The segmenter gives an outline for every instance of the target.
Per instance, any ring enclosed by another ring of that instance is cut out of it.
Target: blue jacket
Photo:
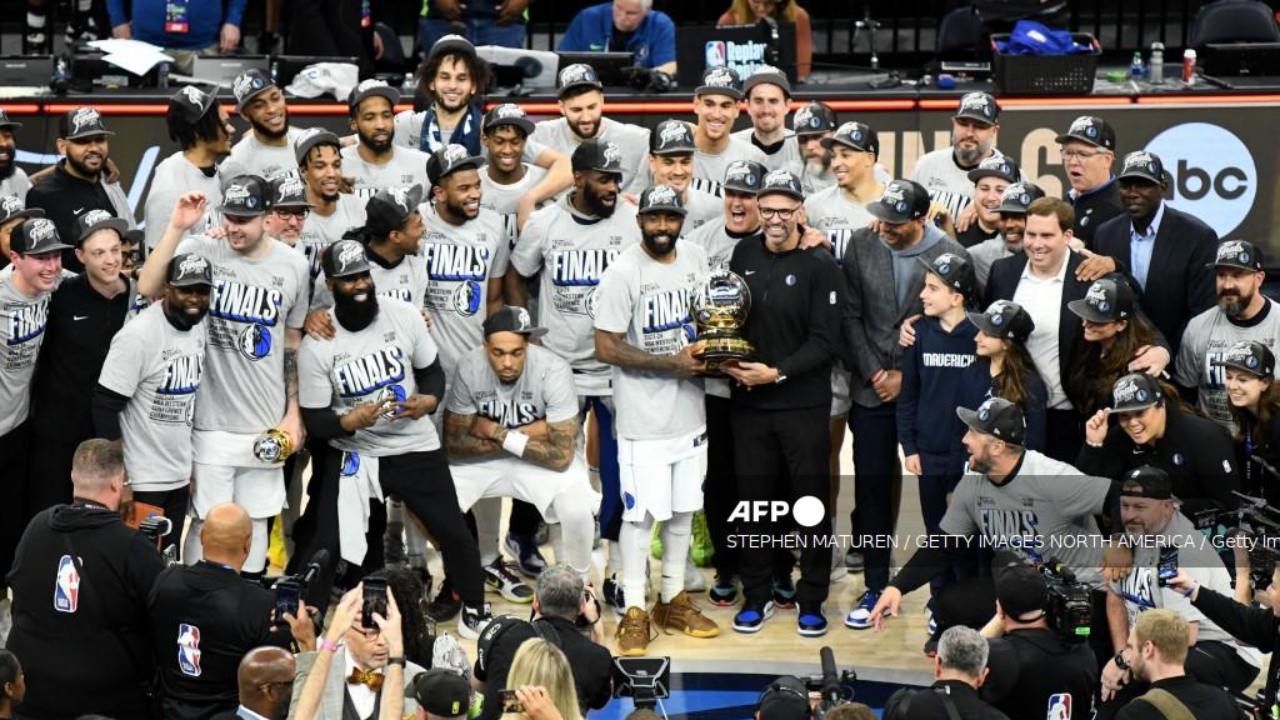
[[[635,54],[635,65],[647,68],[653,68],[676,60],[675,45],[675,25],[671,18],[661,11],[650,10],[629,40],[626,49]],[[608,52],[610,38],[614,31],[611,1],[585,8],[574,17],[556,49],[562,52]]]
[[[1046,438],[1046,421],[1047,389],[1040,375],[1032,367],[1030,376],[1025,380],[1029,396],[1022,406],[1026,423],[1026,436],[1024,445],[1027,449],[1043,452]],[[971,409],[975,409],[987,399],[993,396],[990,369],[990,361],[986,358],[979,358],[967,371],[965,384],[965,395],[961,398],[959,406]]]
[[[966,318],[948,333],[944,330],[938,317],[920,317],[915,326],[917,339],[914,345],[904,353],[902,364],[902,383],[896,409],[898,435],[905,456],[920,453],[941,454],[958,453],[965,426],[956,415],[954,409],[965,395],[965,382],[973,383],[967,371],[976,362],[975,339],[978,328]],[[957,472],[964,458],[958,458]]]
[[[247,0],[227,0],[227,15],[223,18],[223,2],[219,0],[174,0],[180,4],[185,4],[189,27],[187,33],[169,33],[165,31],[167,0],[131,0],[132,12],[130,13],[128,0],[107,0],[108,13],[112,27],[132,21],[132,38],[167,48],[185,50],[199,50],[218,43],[222,24],[230,24],[237,27],[241,26]]]

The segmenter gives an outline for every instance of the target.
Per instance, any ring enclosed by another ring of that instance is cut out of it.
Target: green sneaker
[[[697,567],[710,567],[714,556],[714,547],[710,535],[704,511],[697,511],[693,516],[690,558]]]
[[[655,559],[662,560],[664,551],[661,534],[662,522],[655,522],[652,529],[650,549],[651,556]]]

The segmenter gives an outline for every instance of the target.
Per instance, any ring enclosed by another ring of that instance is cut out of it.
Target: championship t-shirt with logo
[[[315,279],[320,273],[320,253],[330,245],[340,239],[348,230],[365,226],[365,202],[350,194],[339,194],[335,211],[326,217],[313,211],[307,216],[296,247],[306,258],[309,264],[311,277]]]
[[[722,198],[708,192],[689,187],[686,192],[684,199],[684,205],[686,212],[682,228],[682,233],[688,233],[717,218],[722,219],[724,214],[724,202]]]
[[[7,434],[27,419],[30,409],[30,387],[47,326],[48,310],[52,292],[41,292],[33,297],[28,297],[18,290],[11,277],[0,280],[0,436]]]
[[[223,179],[232,179],[215,167],[212,176],[193,164],[180,151],[174,153],[157,165],[152,177],[144,210],[145,225],[144,232],[145,244],[148,250],[154,249],[167,229],[178,198],[190,192],[202,192],[207,200],[205,215],[187,231],[188,236],[200,234],[217,224],[217,209],[221,203]]]
[[[1184,332],[1176,363],[1175,380],[1179,385],[1198,388],[1198,404],[1208,417],[1233,432],[1237,429],[1231,416],[1230,405],[1225,386],[1226,368],[1212,364],[1223,359],[1232,345],[1244,341],[1257,341],[1269,347],[1273,353],[1280,354],[1280,312],[1268,297],[1261,312],[1245,324],[1234,323],[1216,306],[1204,311],[1190,320]]]
[[[524,176],[513,184],[500,184],[491,179],[486,169],[482,168],[479,173],[481,182],[482,192],[480,203],[481,207],[490,209],[502,215],[516,214],[518,202],[538,183],[544,178],[547,172],[544,168],[526,163]]]
[[[433,204],[428,202],[419,206],[426,228],[420,247],[427,273],[427,287],[424,306],[433,316],[431,332],[439,348],[441,362],[447,373],[451,373],[462,355],[483,343],[482,325],[487,315],[490,279],[503,277],[507,270],[512,240],[504,216],[482,207],[476,217],[456,226],[445,221],[436,212]]]
[[[595,358],[593,322],[596,314],[598,284],[607,267],[624,250],[640,242],[636,207],[624,201],[619,201],[611,217],[591,221],[576,215],[567,196],[553,205],[539,210],[531,215],[511,252],[511,264],[523,277],[533,277],[541,271],[539,302],[539,323],[549,331],[543,337],[543,345],[571,364],[579,394],[597,396],[610,394],[610,368]]]
[[[949,145],[926,154],[919,159],[913,169],[910,179],[922,185],[928,190],[931,200],[945,207],[953,220],[972,203],[976,183],[968,178],[968,172],[975,168],[962,168],[956,163],[953,152],[953,147]],[[1003,157],[1002,153],[993,147],[993,157]]]
[[[149,307],[121,329],[113,339],[98,382],[110,391],[131,398],[119,417],[126,470],[135,489],[158,492],[181,488],[191,477],[193,457],[191,437],[192,425],[205,354],[206,330],[203,322],[186,331],[177,330],[167,319],[161,303]]]
[[[651,355],[675,355],[696,340],[696,328],[692,315],[692,301],[696,291],[704,283],[709,272],[707,256],[699,245],[677,242],[675,262],[662,263],[650,257],[641,245],[632,245],[617,257],[601,279],[595,328],[609,333],[626,333],[625,342]],[[649,440],[683,436],[705,428],[704,384],[700,378],[676,378],[669,374],[614,366],[613,383],[618,435],[628,439]]]
[[[451,380],[447,408],[450,412],[460,415],[481,415],[508,429],[514,429],[539,420],[555,423],[577,418],[578,409],[577,394],[569,364],[544,347],[529,344],[526,349],[525,364],[521,376],[513,383],[503,383],[492,370],[483,347],[474,348],[461,358],[457,372]]]
[[[696,149],[694,153],[693,179],[690,187],[722,197],[723,195],[723,182],[729,165],[737,161],[752,161],[767,164],[768,157],[763,152],[748,141],[730,136],[728,146],[719,154],[710,154]]]
[[[853,231],[867,227],[874,218],[866,209],[865,205],[852,201],[841,187],[833,185],[806,198],[804,204],[808,226],[814,227],[827,233],[839,230]]]
[[[620,185],[621,191],[639,194],[647,184],[648,166],[649,129],[622,122],[601,116],[597,139],[615,144],[622,152],[622,179]],[[531,139],[571,156],[573,152],[583,141],[569,126],[567,120],[562,117],[537,123]]]
[[[381,298],[394,298],[408,303],[422,309],[428,284],[425,263],[422,257],[415,255],[407,255],[393,266],[389,266],[378,258],[371,252],[365,252],[369,260],[370,276],[373,281],[376,295]],[[334,303],[333,295],[327,286],[326,277],[322,271],[315,281],[311,296],[310,310],[333,307]]]
[[[357,332],[346,330],[330,312],[336,335],[330,340],[304,339],[299,356],[299,403],[304,409],[330,408],[339,415],[344,415],[358,405],[393,398],[401,401],[418,392],[413,369],[425,369],[437,361],[437,349],[417,308],[396,299],[379,299],[379,311],[370,325]],[[358,430],[353,435],[334,438],[329,442],[334,448],[380,457],[440,449],[440,442],[429,414],[417,419],[392,419],[384,417],[371,427]]]
[[[205,371],[195,417],[195,429],[243,433],[259,433],[278,425],[287,409],[284,361],[286,328],[302,329],[307,311],[310,278],[306,261],[298,252],[281,243],[272,241],[270,251],[261,258],[250,260],[232,249],[227,240],[196,236],[181,241],[176,253],[192,253],[205,257],[213,266],[213,287],[207,319],[207,347]]]
[[[230,155],[223,162],[220,169],[224,177],[231,178],[244,174],[253,174],[268,180],[272,180],[284,174],[298,175],[298,165],[294,149],[294,144],[298,137],[303,134],[304,130],[290,126],[286,132],[286,144],[278,146],[263,144],[252,131],[248,133],[232,147]]]
[[[836,179],[829,167],[819,172],[806,161],[800,174],[801,185],[806,196],[836,185]]]
[[[343,165],[343,175],[354,180],[354,193],[360,200],[362,204],[381,190],[412,187],[417,184],[427,189],[430,185],[426,170],[428,155],[416,149],[393,145],[390,159],[385,164],[379,165],[365,161],[358,152],[359,144],[342,148],[340,153]]]
[[[791,130],[787,130],[781,146],[772,155],[761,150],[765,157],[764,165],[771,172],[775,170],[786,170],[800,177],[803,170],[804,160],[800,152],[797,136]],[[754,130],[750,126],[732,133],[732,137],[752,145],[758,149],[760,145],[755,145],[752,139]]]
[[[944,533],[963,536],[976,535],[987,549],[1010,551],[1028,563],[1056,558],[1074,570],[1079,580],[1096,587],[1100,581],[1102,546],[1096,541],[1099,531],[1093,516],[1102,513],[1111,480],[1088,476],[1071,466],[1049,458],[1035,451],[1027,450],[1015,475],[998,487],[981,474],[968,470],[955,489],[940,526]]]

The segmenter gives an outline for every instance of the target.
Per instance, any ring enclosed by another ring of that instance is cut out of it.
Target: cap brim
[[[391,88],[382,88],[380,87],[367,90],[356,96],[350,104],[351,109],[358,108],[363,101],[371,97],[381,97],[388,100],[394,109],[395,104],[400,101],[400,94]]]
[[[548,331],[548,329],[543,327],[534,327],[524,331],[514,330],[496,330],[484,333],[485,337],[501,332],[509,332],[525,336],[529,338],[536,338],[545,335]]]
[[[956,416],[967,426],[971,429],[984,434],[991,434],[980,426],[977,411],[972,409],[961,407],[956,407]]]
[[[975,169],[967,173],[967,177],[970,181],[975,183],[979,180],[988,177],[996,177],[1002,179],[1011,184],[1016,182],[1016,178],[1011,178],[997,171],[989,169]]]
[[[987,336],[1000,339],[1006,339],[1006,331],[993,324],[985,313],[975,312],[967,312],[966,316],[968,320]]]
[[[75,140],[90,137],[111,137],[116,135],[116,132],[108,130],[100,130],[94,131],[84,132],[66,136],[62,139],[69,140]]]
[[[240,208],[232,208],[222,205],[217,208],[218,213],[225,216],[228,215],[238,217],[249,218],[258,217],[266,214],[269,210],[265,208],[254,210],[248,210]]]
[[[171,286],[181,288],[186,287],[203,286],[212,287],[212,281],[206,281],[200,278],[188,278],[188,279],[177,281],[168,280],[167,283]]]
[[[1088,305],[1084,299],[1077,299],[1067,303],[1068,308],[1072,313],[1081,318],[1088,321],[1098,323],[1108,323],[1118,321],[1125,318],[1113,318],[1103,315]]]
[[[46,217],[43,208],[27,208],[16,213],[11,216],[0,221],[0,225],[6,224],[15,220],[21,220]]]
[[[94,224],[88,228],[81,234],[77,240],[77,244],[82,243],[91,235],[103,229],[111,229],[116,231],[123,240],[124,235],[129,229],[129,225],[126,220],[119,218],[111,218]]]
[[[434,184],[459,171],[469,169],[473,169],[478,170],[487,164],[487,160],[481,156],[470,156],[456,163],[430,182]]]
[[[0,122],[0,129],[9,128],[19,128],[23,127],[23,123],[10,120],[11,121]]]
[[[874,217],[879,220],[893,224],[900,224],[910,222],[911,218],[897,213],[889,209],[879,202],[870,202],[865,207],[866,211]]]
[[[427,58],[427,62],[438,56],[448,54],[462,54],[473,58],[477,57],[477,52],[475,46],[469,42],[459,39],[446,41],[442,43],[438,43],[429,49]]]
[[[967,119],[982,123],[990,127],[992,127],[998,124],[998,119],[994,121],[983,115],[966,112],[960,112],[952,116],[953,119]]]
[[[237,102],[236,109],[238,114],[239,113],[243,112],[244,106],[251,102],[255,98],[276,86],[270,83],[247,96],[242,100]]]
[[[1121,180],[1130,179],[1142,180],[1154,184],[1159,185],[1161,181],[1148,173],[1136,171],[1131,171],[1126,173],[1122,173],[1117,176],[1117,181]]]
[[[272,204],[272,209],[280,208],[299,207],[314,208],[315,204],[304,198],[300,199],[277,202]]]
[[[706,95],[724,95],[732,98],[736,100],[741,100],[745,97],[742,91],[734,88],[726,88],[718,86],[711,86],[703,85],[696,88],[694,93],[695,97]]]
[[[1210,269],[1223,268],[1232,268],[1242,270],[1249,272],[1263,272],[1263,269],[1255,266],[1232,262],[1215,262],[1206,264],[1206,268]]]
[[[791,189],[774,187],[775,188],[762,188],[756,191],[757,198],[761,198],[770,195],[784,195],[803,202],[805,198],[802,192],[797,192]]]
[[[535,128],[534,124],[526,118],[506,118],[504,119],[496,119],[491,123],[485,125],[484,131],[487,133],[497,128],[505,126],[510,126],[519,128],[524,131],[526,135],[530,135],[534,132]]]
[[[1095,147],[1100,147],[1104,149],[1108,149],[1099,141],[1083,136],[1068,134],[1057,135],[1054,141],[1060,144],[1064,144],[1069,141],[1077,141],[1085,143]]]
[[[688,212],[686,208],[672,205],[658,205],[638,210],[636,214],[640,215],[662,213],[678,214],[683,217],[687,216]]]
[[[692,146],[681,147],[665,148],[658,150],[651,149],[649,154],[660,156],[690,154],[694,154],[696,151],[696,147]]]
[[[724,190],[726,190],[748,194],[754,195],[758,195],[759,191],[759,187],[751,187],[735,183],[730,183],[726,182],[722,186]]]
[[[1145,403],[1130,404],[1123,407],[1115,408],[1117,407],[1107,408],[1107,414],[1110,415],[1129,412],[1133,412],[1147,409],[1155,406],[1160,403],[1160,398],[1157,398]]]
[[[860,146],[856,144],[833,136],[834,137],[824,138],[819,142],[821,146],[828,149],[832,149],[836,144],[856,151],[878,154],[878,152],[868,147]]]
[[[1002,204],[995,209],[996,212],[1001,213],[1026,215],[1028,211],[1028,208],[1018,204],[1006,205]]]
[[[58,242],[37,252],[14,251],[23,255],[37,257],[63,251],[69,249],[73,249],[73,246],[60,240]]]
[[[1229,360],[1212,360],[1209,365],[1216,367],[1221,367],[1234,369],[1246,372],[1260,378],[1270,377],[1272,373],[1267,373],[1259,369],[1254,369],[1237,362]]]

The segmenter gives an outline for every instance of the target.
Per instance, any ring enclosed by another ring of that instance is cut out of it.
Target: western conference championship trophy
[[[695,343],[695,355],[706,363],[708,375],[724,375],[720,366],[729,361],[746,359],[752,356],[755,350],[751,343],[739,336],[750,310],[751,301],[749,287],[740,276],[726,269],[720,269],[713,272],[695,294],[693,301],[693,314],[698,330],[698,338]]]
[[[283,463],[294,450],[291,438],[284,432],[276,428],[271,428],[258,437],[254,443],[253,450],[254,455],[263,463],[272,464]]]

